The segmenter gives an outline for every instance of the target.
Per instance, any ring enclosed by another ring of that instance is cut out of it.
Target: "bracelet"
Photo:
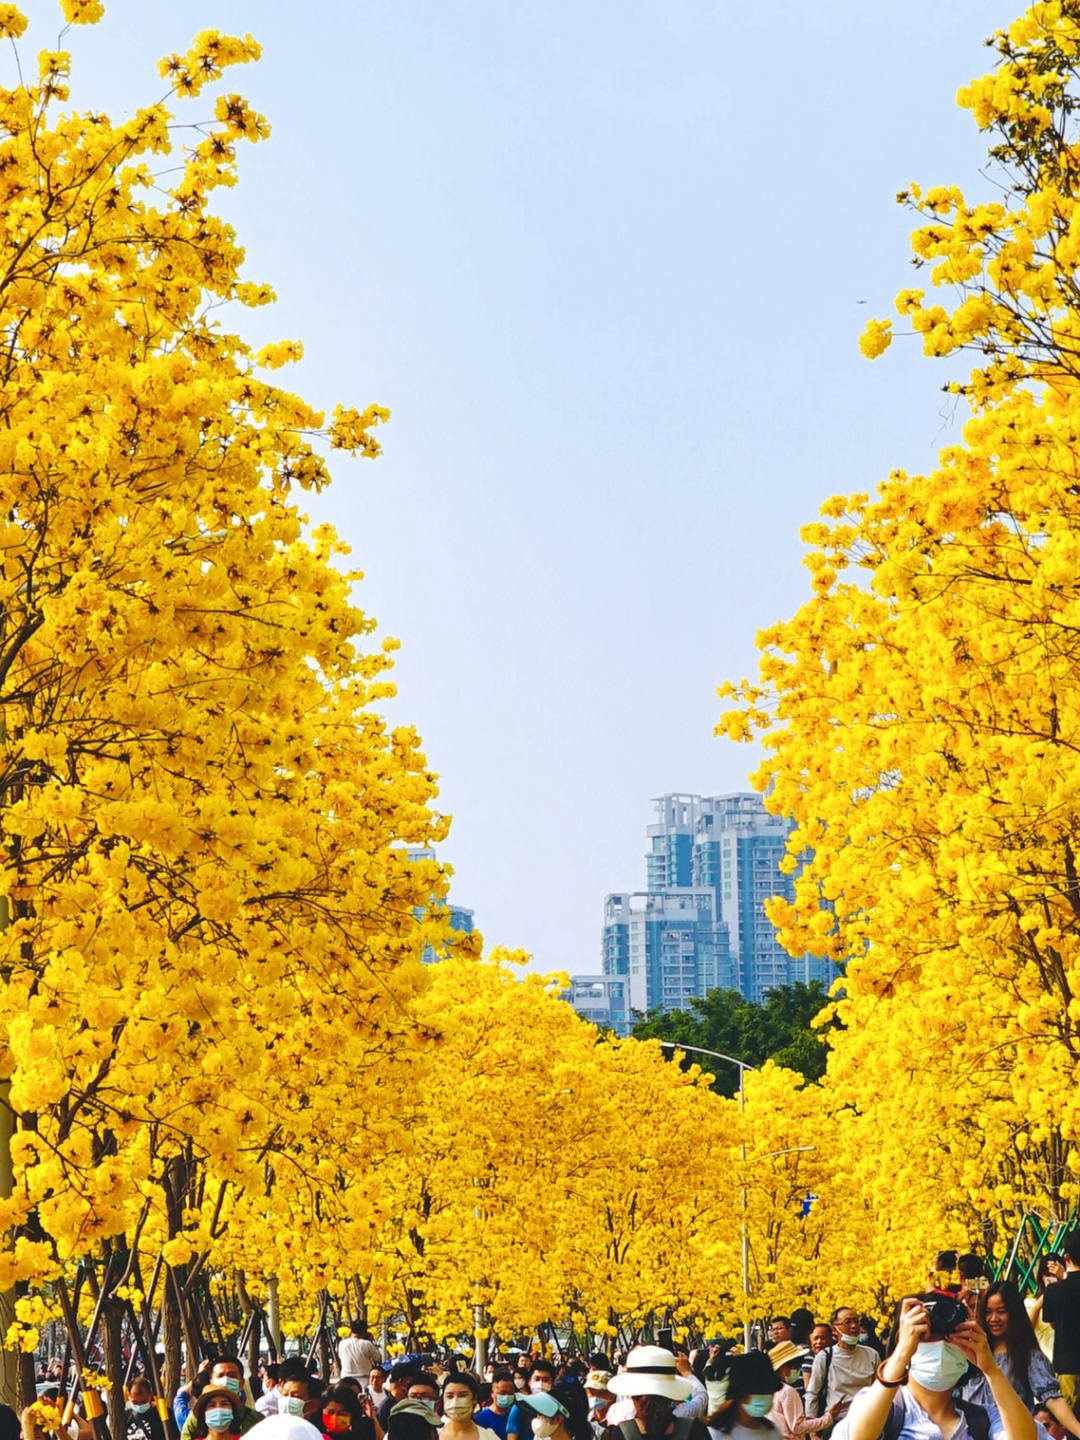
[[[883,1359],[879,1364],[875,1372],[875,1377],[877,1381],[885,1387],[890,1389],[894,1389],[898,1388],[904,1384],[908,1377],[908,1373],[906,1369],[900,1380],[888,1380],[882,1375],[882,1370],[886,1362]]]

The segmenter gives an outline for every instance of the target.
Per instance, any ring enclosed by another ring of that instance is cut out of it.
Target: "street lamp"
[[[745,1071],[758,1068],[738,1058],[711,1050],[669,1041],[660,1041],[660,1047],[708,1056],[737,1066],[739,1073],[739,1109],[742,1113],[745,1108]],[[749,1270],[748,1197],[744,1167],[743,1183],[741,1189],[742,1210],[741,1245],[742,1285],[744,1300],[748,1301],[750,1294]],[[779,1150],[755,1157],[756,1161],[770,1159],[790,1154],[797,1154],[815,1150],[816,1146],[806,1145]],[[747,1317],[744,1321],[744,1350],[748,1351],[751,1347],[751,1323]],[[745,1139],[741,1146],[741,1157],[745,1168],[746,1150]],[[748,1317],[749,1309],[748,1304],[746,1311]]]
[[[745,1110],[745,1072],[757,1068],[738,1058],[708,1049],[661,1040],[661,1047],[708,1056],[738,1066],[739,1082],[738,1101],[740,1113]],[[744,1167],[743,1183],[741,1189],[742,1212],[741,1245],[742,1288],[745,1302],[750,1296],[749,1272],[748,1198]],[[751,1347],[751,1327],[749,1319],[749,1307],[747,1303],[744,1319],[744,1350],[749,1351]],[[745,1138],[741,1146],[741,1159],[745,1164],[746,1156]]]

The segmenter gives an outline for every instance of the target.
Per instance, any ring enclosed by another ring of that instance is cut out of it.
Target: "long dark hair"
[[[349,1440],[360,1440],[366,1430],[364,1413],[358,1395],[348,1386],[340,1383],[327,1388],[319,1398],[318,1420],[314,1422],[320,1430],[325,1430],[322,1420],[322,1408],[330,1401],[342,1406],[348,1414],[350,1422]]]
[[[1003,1302],[1007,1311],[1008,1323],[1004,1338],[1014,1387],[1030,1394],[1029,1371],[1032,1356],[1038,1345],[1034,1329],[1017,1286],[1009,1280],[1001,1280],[993,1283],[980,1295],[977,1313],[978,1324],[989,1334],[986,1323],[986,1310],[989,1299],[997,1295]]]
[[[728,1385],[726,1401],[715,1426],[726,1433],[737,1423],[740,1404],[750,1394],[774,1393],[782,1387],[782,1382],[765,1353],[757,1350],[751,1350],[733,1358],[727,1371]]]

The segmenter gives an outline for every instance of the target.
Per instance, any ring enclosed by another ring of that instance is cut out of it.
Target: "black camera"
[[[930,1335],[935,1338],[946,1338],[959,1326],[969,1319],[968,1310],[963,1303],[951,1297],[940,1297],[923,1302],[930,1321]]]

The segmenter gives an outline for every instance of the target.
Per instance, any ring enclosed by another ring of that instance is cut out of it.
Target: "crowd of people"
[[[1012,1280],[989,1281],[980,1257],[942,1253],[935,1259],[927,1290],[903,1299],[883,1340],[870,1317],[841,1305],[825,1321],[803,1307],[762,1326],[761,1347],[743,1350],[723,1340],[700,1346],[640,1345],[617,1357],[601,1353],[556,1361],[537,1353],[497,1352],[479,1374],[459,1355],[414,1354],[388,1364],[364,1324],[356,1322],[340,1345],[331,1377],[318,1377],[300,1358],[266,1359],[251,1378],[236,1354],[221,1353],[203,1363],[171,1400],[171,1416],[181,1440],[236,1440],[258,1429],[256,1440],[791,1440],[829,1432],[832,1440],[1051,1440],[1080,1439],[1080,1230],[1068,1235],[1062,1252],[1039,1263],[1037,1293],[1025,1300]],[[134,1374],[125,1389],[124,1431],[128,1440],[168,1440],[162,1406],[148,1377]],[[0,1418],[0,1440],[49,1440],[41,1405]],[[74,1414],[60,1440],[90,1440],[86,1420]],[[55,1398],[45,1383],[39,1398]]]

